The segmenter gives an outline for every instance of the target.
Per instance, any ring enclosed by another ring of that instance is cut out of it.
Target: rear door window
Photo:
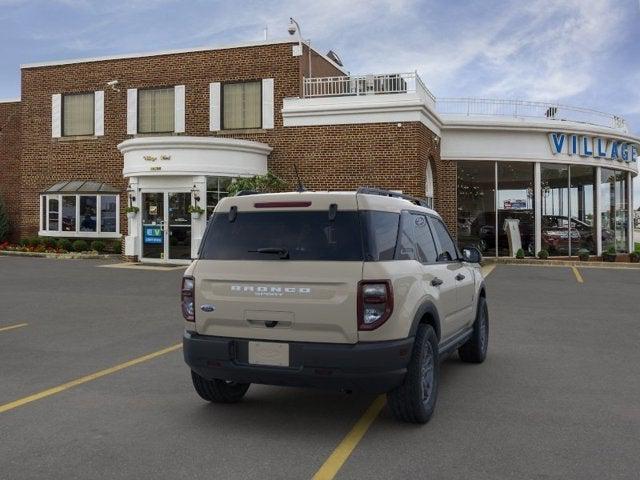
[[[457,250],[455,244],[443,222],[439,219],[434,217],[429,217],[429,221],[434,235],[438,242],[437,261],[442,262],[457,260],[458,258]]]
[[[209,223],[201,248],[200,259],[209,260],[283,260],[362,261],[364,256],[358,212],[352,211],[338,211],[334,220],[329,220],[328,211],[298,211],[238,212],[232,222],[228,213],[215,213]]]
[[[435,262],[437,257],[436,246],[429,226],[425,215],[416,214],[411,216],[415,217],[413,222],[417,249],[417,259],[422,263],[431,263]]]

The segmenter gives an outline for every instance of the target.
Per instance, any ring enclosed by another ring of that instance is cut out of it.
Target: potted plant
[[[197,205],[190,205],[187,210],[189,214],[190,213],[194,219],[199,219],[202,214],[204,213],[204,209]]]
[[[543,249],[538,252],[538,258],[542,260],[546,260],[548,258],[549,254],[547,250],[545,249]]]
[[[125,210],[129,219],[131,219],[135,218],[135,217],[139,211],[139,208],[136,206],[127,206]]]
[[[582,261],[588,261],[590,257],[590,253],[589,250],[585,249],[579,249],[577,253],[578,258]]]
[[[603,261],[610,262],[615,262],[616,260],[617,254],[615,246],[612,245],[608,247],[606,252],[603,252]]]

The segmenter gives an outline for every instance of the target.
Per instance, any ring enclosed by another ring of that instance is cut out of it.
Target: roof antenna
[[[300,178],[297,166],[297,164],[295,164],[293,165],[298,185],[297,192],[304,192],[307,190],[306,189]]]

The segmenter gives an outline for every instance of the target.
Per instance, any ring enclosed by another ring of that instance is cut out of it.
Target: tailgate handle
[[[247,319],[248,322],[253,326],[259,327],[274,328],[278,327],[279,328],[291,328],[293,322],[289,321],[267,320],[261,320]]]

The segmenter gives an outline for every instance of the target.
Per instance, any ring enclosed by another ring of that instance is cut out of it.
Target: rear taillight
[[[184,276],[182,280],[181,297],[181,303],[182,313],[185,320],[195,322],[195,304],[194,293],[195,281],[193,277]]]
[[[385,322],[390,317],[393,310],[393,294],[390,280],[369,280],[359,282],[358,287],[358,330],[372,330],[377,328]]]

